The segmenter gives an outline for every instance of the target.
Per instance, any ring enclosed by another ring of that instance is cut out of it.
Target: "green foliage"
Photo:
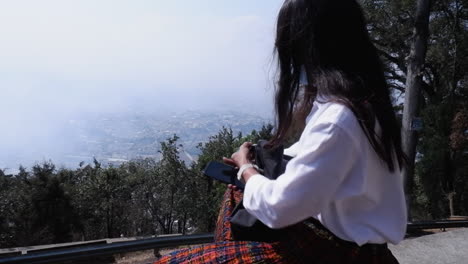
[[[259,131],[253,130],[250,135],[245,136],[243,140],[244,141],[249,142],[256,143],[260,140],[270,140],[272,137],[272,133],[274,128],[272,124],[263,124],[261,129]]]
[[[416,1],[412,0],[363,0],[361,3],[367,16],[369,32],[373,41],[377,47],[385,66],[387,79],[390,86],[398,93],[404,92],[404,88],[407,69],[406,57],[409,55],[410,47],[410,42],[412,35],[414,21],[413,16]]]
[[[95,159],[93,164],[86,165],[82,162],[76,170],[64,169],[57,169],[51,161],[33,166],[30,171],[21,166],[17,175],[7,175],[0,169],[0,247],[24,246],[124,236],[144,236],[156,234],[164,234],[213,231],[220,198],[227,186],[215,182],[201,173],[203,169],[210,160],[220,160],[225,156],[230,156],[246,140],[256,141],[260,138],[270,138],[272,125],[264,125],[259,132],[255,131],[244,137],[240,134],[234,135],[231,128],[224,128],[199,147],[201,152],[198,162],[187,165],[179,156],[184,147],[178,143],[179,138],[175,135],[160,143],[161,159],[146,159],[130,161],[117,167],[105,167]]]
[[[5,230],[6,232],[0,232],[0,241],[3,241],[3,244],[8,245],[12,245],[15,239],[15,235],[11,227],[15,218],[15,207],[14,209],[15,198],[11,191],[14,187],[14,182],[11,175],[6,175],[3,170],[0,170],[0,228],[2,231]]]
[[[419,140],[416,170],[416,188],[415,193],[411,194],[417,202],[413,213],[422,218],[435,218],[446,217],[450,214],[467,214],[467,190],[464,183],[468,174],[466,170],[468,160],[464,151],[455,151],[451,146],[450,138],[454,131],[452,124],[456,114],[465,109],[468,101],[468,75],[467,70],[468,64],[468,2],[459,0],[442,0],[433,2],[430,18],[430,34],[425,69],[422,73],[424,82],[421,100],[423,107],[420,114],[424,123],[424,128],[419,136]],[[363,0],[362,3],[370,24],[369,30],[384,62],[389,86],[394,89],[395,99],[404,94],[406,81],[407,63],[415,20],[414,15],[416,0]],[[450,213],[449,198],[453,196],[453,209]],[[468,129],[466,125],[458,130],[464,131]],[[396,104],[402,101],[395,100]],[[396,106],[401,109],[401,105]]]
[[[416,172],[420,179],[421,188],[427,195],[427,204],[421,206],[426,206],[428,215],[424,218],[440,218],[446,216],[448,211],[448,205],[446,196],[453,188],[452,183],[448,181],[447,173],[449,175],[447,160],[450,159],[450,152],[448,135],[444,135],[439,132],[444,131],[450,131],[450,123],[442,113],[448,107],[434,106],[430,106],[425,109],[423,118],[425,127],[421,134],[421,139],[418,147],[421,157],[416,167]]]
[[[203,175],[202,171],[210,161],[222,161],[222,157],[230,157],[244,141],[241,133],[234,135],[232,129],[224,127],[217,133],[219,134],[210,137],[208,142],[202,144],[201,142],[198,147],[201,152],[197,163],[193,168],[194,174],[197,180],[194,186],[200,193],[197,214],[195,218],[200,224],[200,230],[206,232],[212,231],[214,228],[215,221],[219,208],[217,207],[220,203],[225,186]]]
[[[200,231],[209,232],[213,231],[216,218],[219,209],[218,206],[225,191],[226,185],[214,181],[210,178],[203,175],[202,171],[210,161],[222,161],[222,157],[229,157],[245,142],[251,142],[255,143],[262,139],[269,140],[272,136],[273,125],[265,123],[259,131],[254,130],[248,135],[244,136],[240,133],[234,136],[232,129],[223,127],[218,134],[210,137],[208,142],[198,145],[201,152],[197,162],[192,169],[194,177],[198,179],[194,185],[199,192],[197,207],[195,218],[198,223]]]

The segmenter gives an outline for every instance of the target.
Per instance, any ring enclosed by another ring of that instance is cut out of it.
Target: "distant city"
[[[90,163],[95,158],[104,164],[117,165],[133,159],[146,158],[159,158],[160,143],[175,134],[180,138],[179,142],[182,146],[180,156],[188,163],[196,160],[199,153],[197,146],[202,142],[206,142],[210,136],[216,135],[223,126],[232,128],[235,134],[240,132],[244,134],[250,133],[254,129],[260,129],[262,125],[272,121],[259,116],[234,111],[216,112],[205,110],[194,110],[169,114],[136,112],[132,113],[125,113],[97,114],[68,120],[62,129],[62,135],[67,139],[58,139],[57,142],[62,142],[55,153],[37,153],[36,157],[33,152],[26,155],[10,155],[6,157],[0,157],[0,169],[6,169],[11,173],[15,173],[20,164],[29,168],[34,164],[50,160],[60,167],[77,168],[81,162]]]

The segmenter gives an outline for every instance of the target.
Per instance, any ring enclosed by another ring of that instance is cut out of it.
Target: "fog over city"
[[[6,168],[13,169],[21,163],[31,167],[31,162],[52,159],[74,148],[80,141],[73,137],[78,135],[69,124],[88,119],[98,122],[107,115],[149,115],[156,115],[177,118],[175,114],[193,111],[215,112],[232,111],[268,119],[272,114],[273,75],[275,68],[273,61],[273,47],[276,15],[282,0],[243,0],[231,1],[209,0],[174,0],[170,1],[150,0],[41,0],[19,0],[11,1],[1,0],[0,19],[0,169]]]

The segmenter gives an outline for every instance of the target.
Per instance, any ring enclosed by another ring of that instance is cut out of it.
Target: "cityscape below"
[[[16,173],[20,166],[29,167],[42,162],[51,161],[59,167],[76,168],[81,162],[90,163],[95,158],[100,162],[107,165],[117,165],[133,159],[152,158],[159,159],[160,142],[174,135],[178,135],[181,146],[179,156],[188,164],[196,160],[199,153],[197,146],[201,143],[208,141],[209,137],[215,135],[224,127],[232,129],[235,134],[240,133],[246,134],[255,129],[260,129],[262,125],[272,121],[265,118],[252,114],[243,113],[231,110],[221,111],[197,110],[188,110],[169,114],[142,112],[104,113],[83,115],[82,117],[66,120],[60,127],[60,132],[57,139],[53,142],[49,142],[50,146],[56,143],[56,147],[32,149],[26,153],[17,152],[0,154],[0,169],[4,169],[8,173]]]

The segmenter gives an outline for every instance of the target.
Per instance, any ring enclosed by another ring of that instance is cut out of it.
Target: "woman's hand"
[[[223,162],[232,166],[239,168],[243,165],[252,163],[251,159],[252,159],[251,155],[250,150],[252,143],[248,142],[244,142],[246,143],[242,144],[238,151],[232,154],[231,158],[223,158]]]
[[[252,162],[252,154],[250,151],[252,144],[253,143],[247,142],[243,144],[242,145],[238,151],[233,154],[232,154],[231,158],[223,158],[223,162],[232,166],[236,167],[237,169],[241,167],[246,164],[251,164]],[[246,170],[245,170],[242,176],[243,176],[244,181],[247,182],[250,177],[258,173],[254,168],[250,168]]]

